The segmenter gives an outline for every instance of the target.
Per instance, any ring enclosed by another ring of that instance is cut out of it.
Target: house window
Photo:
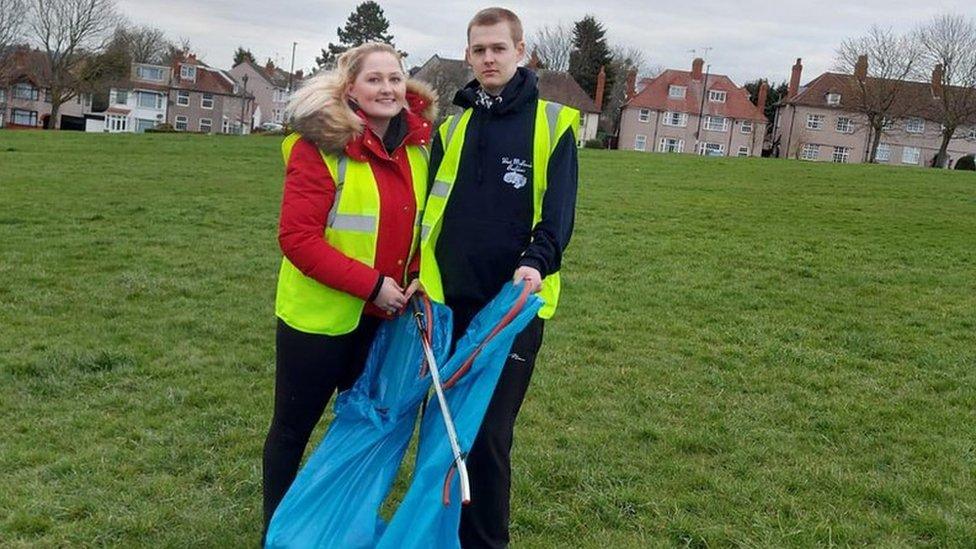
[[[650,118],[650,109],[640,109],[638,115],[638,121],[644,123],[649,122]]]
[[[700,144],[698,154],[705,156],[724,156],[725,152],[724,145],[717,143],[710,143],[704,142]]]
[[[139,66],[137,68],[137,77],[145,80],[160,81],[164,80],[164,69],[159,67]]]
[[[727,92],[723,91],[715,90],[709,90],[708,94],[708,98],[709,102],[726,103]]]
[[[212,130],[212,120],[208,118],[201,118],[199,121],[199,132],[210,133]]]
[[[138,106],[143,108],[158,109],[162,109],[162,98],[159,94],[139,91],[141,92],[136,92],[137,98]]]
[[[185,131],[188,129],[188,117],[183,115],[179,115],[175,117],[175,124],[174,126],[176,130]]]
[[[924,132],[924,128],[925,124],[924,119],[920,118],[910,118],[907,122],[905,128],[906,132],[914,134],[920,134]]]
[[[818,159],[819,155],[819,145],[813,144],[804,144],[801,151],[801,159],[806,160],[814,160]]]
[[[841,98],[841,94],[833,92],[826,94],[826,101],[827,105],[832,106],[836,106],[840,105]]]
[[[232,129],[231,123],[230,121],[226,119],[222,121],[221,133],[227,134],[231,133],[231,127]]]
[[[287,102],[287,90],[279,88],[274,89],[274,93],[273,102]]]
[[[737,155],[739,157],[746,157],[750,156],[749,146],[740,146],[738,150]]]
[[[13,86],[12,97],[15,99],[20,99],[32,101],[36,101],[40,98],[39,89],[35,88],[29,83],[19,83]]]
[[[838,117],[836,125],[836,131],[842,133],[853,133],[854,129],[854,124],[852,118],[842,116]]]
[[[678,153],[684,152],[683,151],[684,140],[673,138],[662,138],[659,143],[659,152]]]
[[[192,65],[181,64],[180,78],[184,80],[195,81],[196,73],[196,67]]]
[[[907,164],[912,164],[916,165],[919,163],[920,155],[920,149],[915,147],[905,147],[903,150],[902,159],[902,163]]]
[[[214,105],[214,97],[212,93],[203,93],[201,100],[201,108],[208,109],[213,109]]]
[[[850,147],[841,147],[835,146],[833,149],[832,162],[837,163],[847,163],[849,159],[850,153]]]
[[[282,123],[283,117],[283,111],[280,109],[274,109],[273,112],[273,121],[277,123]]]
[[[51,91],[50,88],[45,88],[44,91],[44,102],[49,103],[53,102],[52,101]]]
[[[181,90],[177,92],[177,100],[176,102],[178,106],[189,106],[190,102],[190,92],[188,91]]]
[[[115,90],[115,99],[114,103],[117,104],[123,105],[127,104],[128,100],[128,90]]]
[[[127,125],[128,117],[124,115],[107,115],[105,120],[106,122],[106,126],[109,132],[123,132],[127,131]]]
[[[819,114],[807,114],[806,125],[807,129],[816,130],[821,130],[824,126],[825,119],[825,115]]]
[[[753,132],[754,125],[752,121],[743,121],[740,125],[740,133],[745,134],[749,134]]]
[[[149,129],[155,128],[156,124],[155,120],[137,118],[136,121],[135,133],[142,133]]]
[[[38,113],[35,111],[29,111],[17,109],[12,109],[11,114],[11,123],[13,124],[27,126],[37,126],[38,122]]]
[[[972,140],[976,140],[976,127],[975,127],[971,129],[970,129],[968,133],[967,139]],[[0,97],[0,100],[2,100],[2,97]]]
[[[683,127],[687,125],[687,113],[671,112],[666,112],[662,119],[662,123],[664,126]]]
[[[686,98],[686,86],[669,85],[668,94],[669,98]]]
[[[885,132],[890,131],[894,128],[894,121],[888,117],[884,117],[882,124],[881,131]]]
[[[635,150],[642,151],[646,151],[646,142],[647,138],[646,135],[638,134],[635,139]]]
[[[878,162],[887,162],[890,160],[891,150],[890,144],[886,143],[879,143],[875,155],[875,160]]]
[[[728,118],[724,117],[706,116],[704,126],[706,130],[724,132],[728,130]]]

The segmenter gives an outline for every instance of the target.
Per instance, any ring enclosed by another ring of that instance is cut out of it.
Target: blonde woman
[[[279,227],[279,244],[284,255],[279,276],[276,299],[277,332],[274,413],[263,451],[264,529],[295,477],[311,433],[334,392],[348,389],[360,374],[379,323],[401,312],[417,284],[407,285],[406,276],[419,239],[418,229],[427,191],[427,148],[437,103],[435,93],[425,85],[407,79],[399,54],[387,44],[371,43],[348,50],[339,59],[335,70],[314,76],[292,96],[287,112],[296,133],[285,139],[282,149],[287,164]]]

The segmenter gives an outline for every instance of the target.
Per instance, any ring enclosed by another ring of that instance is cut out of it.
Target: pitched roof
[[[281,88],[287,88],[289,84],[289,72],[275,66],[261,66],[256,63],[249,60],[245,60],[234,67],[244,64],[249,66],[260,76],[273,86]],[[298,76],[301,71],[297,71],[292,80],[292,85],[299,83],[303,79]]]
[[[13,82],[27,80],[37,87],[48,87],[51,78],[50,65],[44,52],[25,46],[11,46],[0,54],[0,58],[10,63],[0,64],[0,66],[6,65],[7,67],[0,76],[0,81]]]
[[[794,97],[782,100],[778,104],[798,105],[850,111],[859,111],[859,98],[861,94],[861,85],[853,75],[830,72],[825,72],[800,88]],[[891,90],[896,84],[898,93],[892,111],[901,116],[913,116],[937,121],[941,119],[941,101],[936,95],[930,82],[888,80],[870,77],[863,82],[866,90]],[[839,105],[834,106],[826,104],[826,96],[830,93],[837,93],[841,95]],[[952,86],[951,89],[965,93],[965,88]],[[976,102],[976,89],[970,93],[972,100]],[[976,116],[976,104],[972,110]]]
[[[182,60],[174,60],[171,88],[209,93],[229,95],[235,95],[236,81],[224,71],[209,66],[191,56]],[[195,80],[184,79],[180,76],[180,65],[192,65],[196,67]]]
[[[573,77],[567,72],[542,69],[534,69],[539,79],[538,85],[540,97],[548,101],[552,101],[575,108],[584,113],[600,113],[601,109],[596,104],[587,94]]]
[[[702,104],[704,89],[704,79],[694,79],[691,71],[668,69],[655,78],[641,80],[644,87],[625,103],[625,107],[646,108],[662,111],[680,112],[697,114],[701,110],[704,115],[730,117],[736,119],[754,120],[763,122],[767,121],[762,109],[751,102],[748,90],[737,86],[728,76],[720,74],[708,74],[707,79],[708,90],[726,91],[726,101],[722,103],[707,101]],[[671,85],[683,86],[687,89],[684,98],[669,98],[669,89]]]

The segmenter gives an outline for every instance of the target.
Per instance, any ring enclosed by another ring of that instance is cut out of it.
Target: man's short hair
[[[468,39],[470,40],[470,32],[473,26],[492,26],[502,22],[508,23],[512,35],[513,43],[516,45],[524,40],[524,34],[522,24],[518,16],[513,12],[507,9],[499,7],[490,7],[480,11],[470,20],[467,30]]]

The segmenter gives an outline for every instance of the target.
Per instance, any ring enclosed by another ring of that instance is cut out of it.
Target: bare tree
[[[573,47],[573,34],[572,29],[562,24],[552,26],[547,25],[537,30],[535,34],[529,41],[527,51],[536,55],[541,63],[541,68],[559,71],[566,71],[569,67],[570,53]]]
[[[962,15],[946,14],[934,18],[917,29],[916,33],[920,46],[922,58],[928,67],[935,67],[932,76],[933,94],[938,104],[938,115],[942,124],[940,148],[933,165],[937,167],[947,167],[947,150],[951,140],[960,137],[957,133],[966,124],[976,124],[976,23]]]
[[[611,63],[613,73],[617,76],[612,82],[604,97],[600,119],[602,128],[610,134],[616,134],[619,121],[619,111],[626,100],[628,80],[627,75],[634,71],[641,78],[652,78],[664,71],[659,65],[649,65],[642,50],[620,46],[612,47],[613,59]]]
[[[837,50],[836,67],[838,71],[852,75],[846,82],[848,89],[842,95],[845,105],[863,116],[863,121],[869,129],[869,162],[875,162],[878,148],[887,123],[906,115],[913,105],[906,97],[910,79],[916,71],[920,61],[920,53],[914,35],[898,35],[889,28],[872,26],[865,35],[845,40]]]
[[[22,38],[24,18],[23,16],[24,12],[23,0],[0,0],[0,77],[2,77],[4,72],[4,65],[9,56],[8,49],[19,42]]]
[[[125,42],[134,63],[162,64],[170,43],[161,29],[148,25],[134,27],[121,27],[116,31],[117,37]]]
[[[102,49],[120,20],[113,0],[27,0],[27,26],[38,46],[46,55],[50,72],[49,84],[51,100],[50,128],[55,128],[61,105],[77,95],[77,85],[79,73],[92,54]]]

